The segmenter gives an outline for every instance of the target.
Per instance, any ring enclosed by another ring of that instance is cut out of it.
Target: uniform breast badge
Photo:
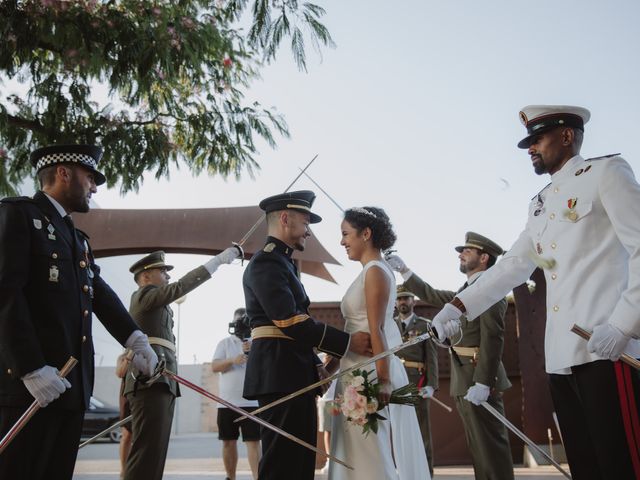
[[[47,227],[48,233],[49,231],[48,238],[51,240],[56,240],[56,237],[54,233],[55,231],[55,229],[52,224],[49,224]]]
[[[42,228],[42,223],[40,219],[33,219],[33,223],[34,227],[35,228],[39,230]]]
[[[543,250],[540,243],[538,241],[536,244],[536,250],[539,256],[540,255],[543,253]]]
[[[575,208],[577,204],[577,198],[572,198],[567,201],[567,204],[569,209],[565,214],[566,218],[571,221],[574,222],[578,219],[578,214],[575,210]]]
[[[57,266],[53,265],[51,265],[49,271],[49,281],[57,283],[59,280],[59,271]]]
[[[544,201],[543,197],[539,194],[538,193],[537,198],[537,199],[534,205],[535,210],[534,211],[534,216],[538,216],[543,213],[544,213],[545,209],[544,206]]]

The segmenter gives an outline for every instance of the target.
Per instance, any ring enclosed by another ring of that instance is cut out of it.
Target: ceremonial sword
[[[129,416],[113,424],[101,432],[97,434],[93,437],[87,440],[79,445],[78,449],[80,449],[114,430],[117,428],[121,427],[125,424],[132,420],[132,415]]]
[[[547,460],[568,479],[572,478],[570,474],[567,472],[554,460],[545,452],[514,425],[505,417],[487,402],[485,401],[479,405],[484,408],[503,424],[506,427],[527,444],[531,448],[540,454]]]
[[[260,217],[239,241],[232,243],[241,250],[241,248],[255,231],[258,227],[266,219],[265,215],[261,215]],[[315,160],[319,156],[316,154],[311,160],[292,181],[283,193],[287,192],[303,174]],[[243,251],[240,252],[243,254]]]
[[[291,434],[282,429],[227,401],[190,382],[165,368],[161,367],[158,372],[166,377],[175,381],[216,402],[226,407],[243,416],[242,418],[247,418],[281,435],[297,444],[302,446],[316,453],[324,456],[333,461],[342,465],[351,470],[354,468],[340,460]],[[157,378],[157,372],[152,379]]]
[[[426,340],[433,336],[430,331],[417,336],[406,342],[379,353],[367,359],[345,368],[327,377],[280,398],[268,404],[258,408],[252,412],[255,415],[271,408],[315,389],[353,371],[378,360],[391,355],[398,351]],[[247,417],[240,417],[234,421],[238,422]]]
[[[34,401],[0,441],[0,455],[2,453],[15,437],[24,427],[27,423],[40,408],[38,402],[34,400]],[[62,378],[66,377],[69,372],[73,369],[78,362],[75,358],[71,356],[59,372],[58,375]]]
[[[640,371],[640,361],[628,354],[624,353],[620,357],[620,361],[621,361],[634,368]],[[574,324],[571,331],[584,339],[588,341],[591,337],[591,333],[576,324]]]

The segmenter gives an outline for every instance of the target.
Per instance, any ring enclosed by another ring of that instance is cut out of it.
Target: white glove
[[[431,386],[429,386],[428,385],[423,387],[419,390],[419,394],[425,399],[430,398],[432,398],[434,394],[434,388]]]
[[[593,332],[587,346],[589,353],[595,353],[601,357],[610,359],[612,361],[617,361],[624,352],[630,339],[631,338],[616,327],[608,323],[594,327]]]
[[[480,383],[476,382],[473,386],[469,387],[464,399],[470,402],[475,405],[479,406],[488,399],[490,392],[490,387]]]
[[[442,309],[434,318],[432,321],[432,326],[436,329],[439,339],[443,340],[454,335],[460,331],[461,325],[459,318],[462,316],[462,312],[451,303],[447,303]]]
[[[237,247],[233,246],[227,248],[211,259],[204,264],[209,273],[212,274],[217,270],[220,265],[224,264],[228,264],[232,263],[235,259],[239,257],[239,251]]]
[[[158,362],[158,358],[155,352],[151,347],[149,343],[148,338],[142,331],[136,329],[130,336],[124,345],[135,353],[132,362],[135,368],[145,375],[150,376],[153,374]]]
[[[401,258],[398,255],[390,254],[385,256],[385,259],[391,269],[402,274],[404,274],[409,271],[409,269]]]
[[[40,407],[45,407],[50,403],[58,398],[66,389],[71,388],[71,384],[64,378],[60,377],[58,369],[48,365],[37,370],[30,372],[21,378],[25,386],[38,403]]]

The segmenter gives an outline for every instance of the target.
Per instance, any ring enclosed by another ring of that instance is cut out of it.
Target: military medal
[[[567,201],[567,206],[568,204],[569,211],[565,214],[567,219],[573,222],[574,222],[578,219],[578,215],[575,209],[577,202],[577,196],[576,198],[572,198]]]
[[[55,229],[52,224],[49,224],[47,227],[48,233],[49,231],[48,238],[51,240],[56,240],[56,236],[54,235]]]
[[[543,253],[543,250],[540,243],[538,241],[536,245],[536,250],[539,256],[540,255]]]
[[[57,283],[59,278],[59,271],[57,267],[58,266],[53,265],[50,267],[49,274],[49,281]]]

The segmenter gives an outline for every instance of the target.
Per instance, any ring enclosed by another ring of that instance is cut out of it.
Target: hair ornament
[[[363,214],[373,218],[376,219],[378,218],[374,213],[362,207],[354,207],[350,209],[348,209],[354,212]]]

